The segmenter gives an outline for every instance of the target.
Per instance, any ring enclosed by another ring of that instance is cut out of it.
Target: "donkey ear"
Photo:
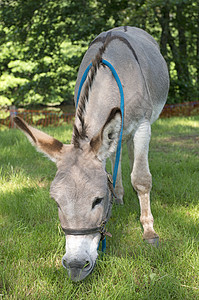
[[[110,155],[116,151],[120,133],[122,121],[122,116],[120,108],[116,107],[114,108],[113,108],[100,132],[95,136],[94,136],[90,142],[90,146],[92,150],[96,155],[98,159],[102,161],[109,157],[110,157]]]
[[[48,156],[53,162],[56,162],[59,157],[60,157],[62,148],[63,148],[63,144],[59,141],[50,136],[43,132],[34,128],[26,123],[25,121],[18,117],[15,117],[14,120],[18,128],[24,132],[31,143],[32,145],[36,147],[38,151],[42,152]]]

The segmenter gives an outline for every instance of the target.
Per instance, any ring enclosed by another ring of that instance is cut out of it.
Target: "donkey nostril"
[[[87,260],[84,266],[84,269],[89,269],[90,267],[90,262]]]
[[[62,264],[65,269],[67,268],[67,264],[65,259],[63,257],[62,260]]]

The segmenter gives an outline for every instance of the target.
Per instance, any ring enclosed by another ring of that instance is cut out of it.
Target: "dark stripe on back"
[[[100,37],[100,36],[95,39],[90,45],[89,47],[96,43],[100,42],[104,43],[107,39],[108,37],[108,42],[106,46],[107,47],[111,41],[115,40],[119,40],[125,44],[131,51],[133,54],[133,55],[138,63],[139,65],[139,61],[136,53],[132,46],[126,38],[119,36],[111,36],[111,33],[113,32],[108,32],[104,37]]]
[[[89,48],[94,44],[100,42],[104,44],[108,37],[109,38],[110,38],[112,33],[110,30],[108,33],[107,31],[107,34],[102,37],[103,36],[100,36],[94,39],[89,46]]]

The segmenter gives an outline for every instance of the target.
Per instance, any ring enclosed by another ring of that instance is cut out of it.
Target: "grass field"
[[[65,251],[65,238],[60,227],[57,212],[57,206],[49,196],[49,187],[56,171],[54,164],[45,158],[32,147],[22,133],[17,130],[0,130],[0,247],[1,263],[0,277],[0,299],[81,299],[89,300],[100,299],[199,299],[199,126],[199,117],[160,119],[152,126],[152,137],[149,158],[151,172],[153,176],[153,188],[151,194],[151,203],[155,224],[155,229],[161,238],[159,248],[154,248],[144,243],[142,239],[142,230],[139,220],[139,206],[136,194],[133,190],[130,181],[130,172],[126,147],[123,150],[123,180],[125,191],[124,206],[118,206],[114,205],[111,218],[107,226],[113,237],[107,239],[107,254],[103,257],[99,257],[94,272],[81,283],[72,283],[61,264],[61,259]],[[70,141],[72,128],[68,125],[57,128],[47,128],[46,131],[63,142]]]

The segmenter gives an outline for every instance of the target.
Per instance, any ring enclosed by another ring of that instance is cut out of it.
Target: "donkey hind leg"
[[[116,203],[119,204],[123,204],[124,188],[123,189],[122,179],[121,164],[122,148],[121,149],[120,158],[118,168],[116,183],[115,187],[115,191],[117,198],[115,200]],[[113,173],[115,161],[115,154],[114,154],[110,157],[112,168],[112,175]]]
[[[149,121],[144,121],[146,122],[141,123],[135,133],[133,141],[134,143],[134,158],[133,169],[131,175],[131,181],[134,188],[137,192],[140,204],[141,213],[140,220],[144,230],[143,239],[147,241],[147,242],[151,244],[158,245],[159,238],[154,230],[153,225],[153,217],[151,212],[150,203],[150,192],[152,185],[152,177],[149,169],[148,158],[149,145],[151,134],[151,127]],[[127,148],[132,150],[132,146]]]

